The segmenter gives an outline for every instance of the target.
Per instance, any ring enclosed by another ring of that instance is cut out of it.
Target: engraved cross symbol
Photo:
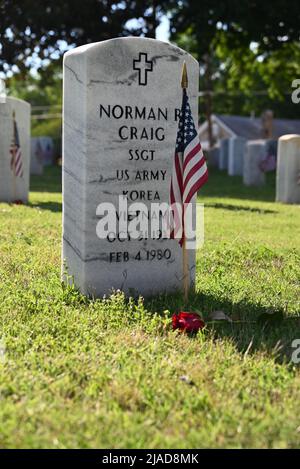
[[[143,86],[147,85],[147,72],[152,72],[153,70],[153,61],[148,61],[147,53],[144,53],[140,52],[139,54],[139,58],[135,60],[133,60],[133,69],[138,71],[139,73],[139,85],[143,85]]]

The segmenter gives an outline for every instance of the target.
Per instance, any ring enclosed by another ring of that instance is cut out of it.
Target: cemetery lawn
[[[260,189],[243,187],[240,178],[229,178],[223,173],[211,172],[210,179],[199,199],[206,204],[206,235],[204,248],[198,252],[196,293],[190,298],[189,310],[199,310],[207,321],[210,311],[224,310],[235,322],[207,322],[207,328],[195,337],[175,333],[170,329],[171,314],[183,308],[181,295],[159,297],[146,301],[128,301],[120,294],[115,294],[105,301],[90,301],[71,288],[62,288],[60,280],[61,218],[60,168],[49,168],[42,178],[33,178],[29,206],[0,204],[0,295],[1,317],[0,368],[0,448],[200,448],[205,447],[246,448],[300,447],[300,365],[291,363],[292,341],[300,338],[300,207],[274,204],[274,176],[269,177],[267,186]],[[274,313],[273,320],[266,321],[267,313]]]

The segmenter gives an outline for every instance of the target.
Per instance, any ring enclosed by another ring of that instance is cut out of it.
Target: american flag
[[[13,116],[13,139],[10,147],[11,161],[11,168],[14,173],[14,175],[18,177],[22,177],[23,175],[22,153],[21,150],[20,146],[19,135],[17,125],[15,118],[15,116]]]
[[[277,161],[276,156],[272,154],[268,154],[265,159],[263,159],[259,165],[260,168],[262,172],[270,172],[276,170],[277,165]]]
[[[203,154],[197,131],[192,116],[187,93],[184,87],[181,112],[178,126],[176,144],[173,166],[170,193],[170,201],[172,212],[171,232],[169,237],[179,239],[179,243],[182,247],[185,236],[184,227],[184,212],[185,204],[189,203],[194,195],[208,179],[208,172],[205,158]],[[178,211],[177,203],[182,209]]]

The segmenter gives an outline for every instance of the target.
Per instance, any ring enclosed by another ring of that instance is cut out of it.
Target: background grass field
[[[116,294],[105,300],[90,301],[71,288],[63,288],[60,281],[61,213],[62,204],[59,168],[49,168],[43,177],[33,178],[29,206],[0,204],[0,295],[1,317],[0,378],[0,447],[5,448],[67,448],[76,447],[146,448],[238,447],[300,447],[300,365],[291,363],[292,341],[300,338],[300,207],[274,204],[274,178],[269,176],[267,186],[260,189],[243,187],[240,178],[229,178],[223,173],[211,173],[209,182],[202,191],[200,199],[206,206],[205,246],[197,254],[197,277],[196,292],[190,298],[189,310],[199,310],[207,321],[212,310],[221,309],[234,319],[234,323],[208,322],[205,330],[194,337],[174,333],[170,328],[170,315],[183,307],[181,295],[163,296],[146,301],[126,300],[122,294]],[[265,321],[266,313],[275,313],[276,321]]]

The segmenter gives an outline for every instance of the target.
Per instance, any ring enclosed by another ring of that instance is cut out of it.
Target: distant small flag
[[[186,87],[183,90],[181,113],[178,126],[176,143],[170,191],[170,203],[172,206],[173,215],[172,226],[170,237],[178,239],[181,236],[179,243],[182,247],[185,235],[184,228],[184,204],[188,204],[194,195],[206,182],[208,178],[208,171],[206,161],[201,146],[198,135],[191,112]],[[180,213],[174,204],[179,204],[182,208]]]
[[[265,172],[270,172],[276,170],[277,163],[276,156],[272,154],[268,154],[261,162],[259,165],[260,168],[262,172],[267,173]]]
[[[13,139],[10,147],[11,161],[11,168],[14,173],[14,175],[18,177],[22,177],[23,175],[23,171],[22,154],[20,146],[19,134],[17,124],[15,119],[15,115],[13,112]]]

